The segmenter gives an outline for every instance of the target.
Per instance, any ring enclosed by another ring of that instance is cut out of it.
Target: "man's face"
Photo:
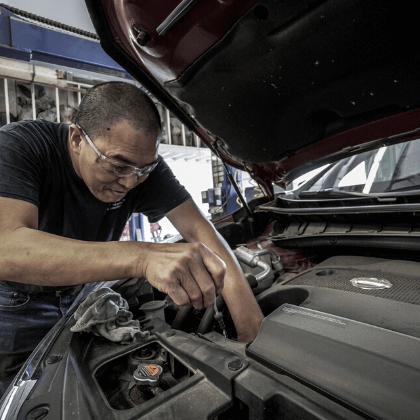
[[[138,168],[142,168],[156,161],[158,156],[157,147],[157,136],[154,134],[146,134],[140,130],[135,130],[131,123],[126,120],[120,120],[108,127],[104,134],[97,137],[93,140],[96,147],[106,157],[119,162],[123,165],[132,165]],[[145,181],[148,175],[138,177],[133,173],[126,177],[118,177],[113,174],[108,172],[104,168],[99,162],[101,159],[95,151],[88,143],[82,134],[80,129],[76,128],[80,133],[82,140],[80,144],[80,152],[77,164],[75,167],[76,173],[82,178],[89,189],[96,198],[104,202],[116,202],[121,200],[128,192],[132,188]]]

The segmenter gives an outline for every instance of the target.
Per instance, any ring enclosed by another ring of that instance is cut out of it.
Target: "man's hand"
[[[143,254],[141,263],[144,275],[154,287],[170,296],[176,304],[181,306],[192,303],[195,309],[201,309],[212,305],[216,295],[222,292],[226,270],[226,266],[222,260],[201,243],[191,243],[187,244],[151,244],[147,252]]]

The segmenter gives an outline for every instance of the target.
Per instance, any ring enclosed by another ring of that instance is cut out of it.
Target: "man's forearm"
[[[141,276],[141,273],[135,273],[140,254],[147,251],[147,244],[138,242],[90,242],[70,239],[54,235],[33,229],[22,227],[2,237],[0,248],[0,279],[40,285],[72,285],[100,281],[114,280],[127,277]]]
[[[130,277],[146,277],[153,286],[162,292],[168,294],[178,306],[192,303],[198,309],[212,305],[216,291],[221,292],[225,273],[225,264],[202,243],[186,244],[159,244],[133,241],[91,242],[68,239],[25,227],[21,227],[1,236],[0,243],[0,279],[24,283],[53,286],[73,285],[93,282],[114,280]]]
[[[224,281],[223,296],[230,312],[238,334],[238,341],[250,341],[256,338],[263,319],[263,315],[235,257],[230,248],[222,236],[218,233],[214,227],[204,216],[192,200],[184,203],[166,215],[188,242],[199,242],[204,244],[221,258],[226,265],[226,275]]]
[[[206,245],[219,255],[225,263],[227,267],[224,283],[224,288],[222,294],[230,312],[238,334],[238,341],[251,341],[255,339],[257,335],[263,319],[263,315],[259,306],[248,283],[244,277],[238,262],[222,237],[217,233],[215,239],[207,239]]]

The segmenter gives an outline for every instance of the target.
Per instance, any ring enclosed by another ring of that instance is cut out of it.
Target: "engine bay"
[[[38,383],[20,412],[19,419],[24,419],[40,406],[47,407],[50,418],[65,418],[64,413],[75,413],[76,418],[139,419],[183,418],[228,420],[235,419],[408,419],[417,417],[420,390],[420,324],[420,263],[406,250],[402,253],[397,250],[347,247],[286,247],[269,232],[276,232],[275,220],[268,221],[265,214],[252,226],[243,221],[225,221],[218,226],[230,244],[265,316],[259,335],[252,343],[237,343],[235,329],[222,296],[217,296],[216,305],[223,322],[217,322],[214,306],[197,312],[193,307],[178,307],[166,296],[158,292],[127,298],[135,318],[139,320],[142,330],[151,332],[149,338],[124,346],[87,333],[70,333],[75,320],[71,319],[51,347],[41,369],[37,370]]]

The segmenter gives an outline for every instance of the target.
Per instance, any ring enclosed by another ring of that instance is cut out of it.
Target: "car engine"
[[[70,333],[74,320],[70,320],[49,350],[41,369],[36,372],[38,383],[20,412],[19,419],[29,418],[43,407],[51,418],[110,419],[298,419],[408,419],[417,417],[420,391],[420,324],[420,267],[415,251],[370,247],[361,242],[360,247],[338,246],[285,246],[280,236],[286,219],[266,212],[256,213],[252,224],[243,217],[221,221],[217,226],[231,246],[265,316],[259,335],[252,343],[237,343],[233,322],[221,296],[216,299],[217,311],[222,314],[222,321],[216,319],[214,306],[197,312],[192,306],[179,308],[166,295],[147,295],[146,303],[138,296],[128,299],[135,318],[139,319],[142,329],[150,332],[149,338],[127,345],[116,344],[88,333]]]

